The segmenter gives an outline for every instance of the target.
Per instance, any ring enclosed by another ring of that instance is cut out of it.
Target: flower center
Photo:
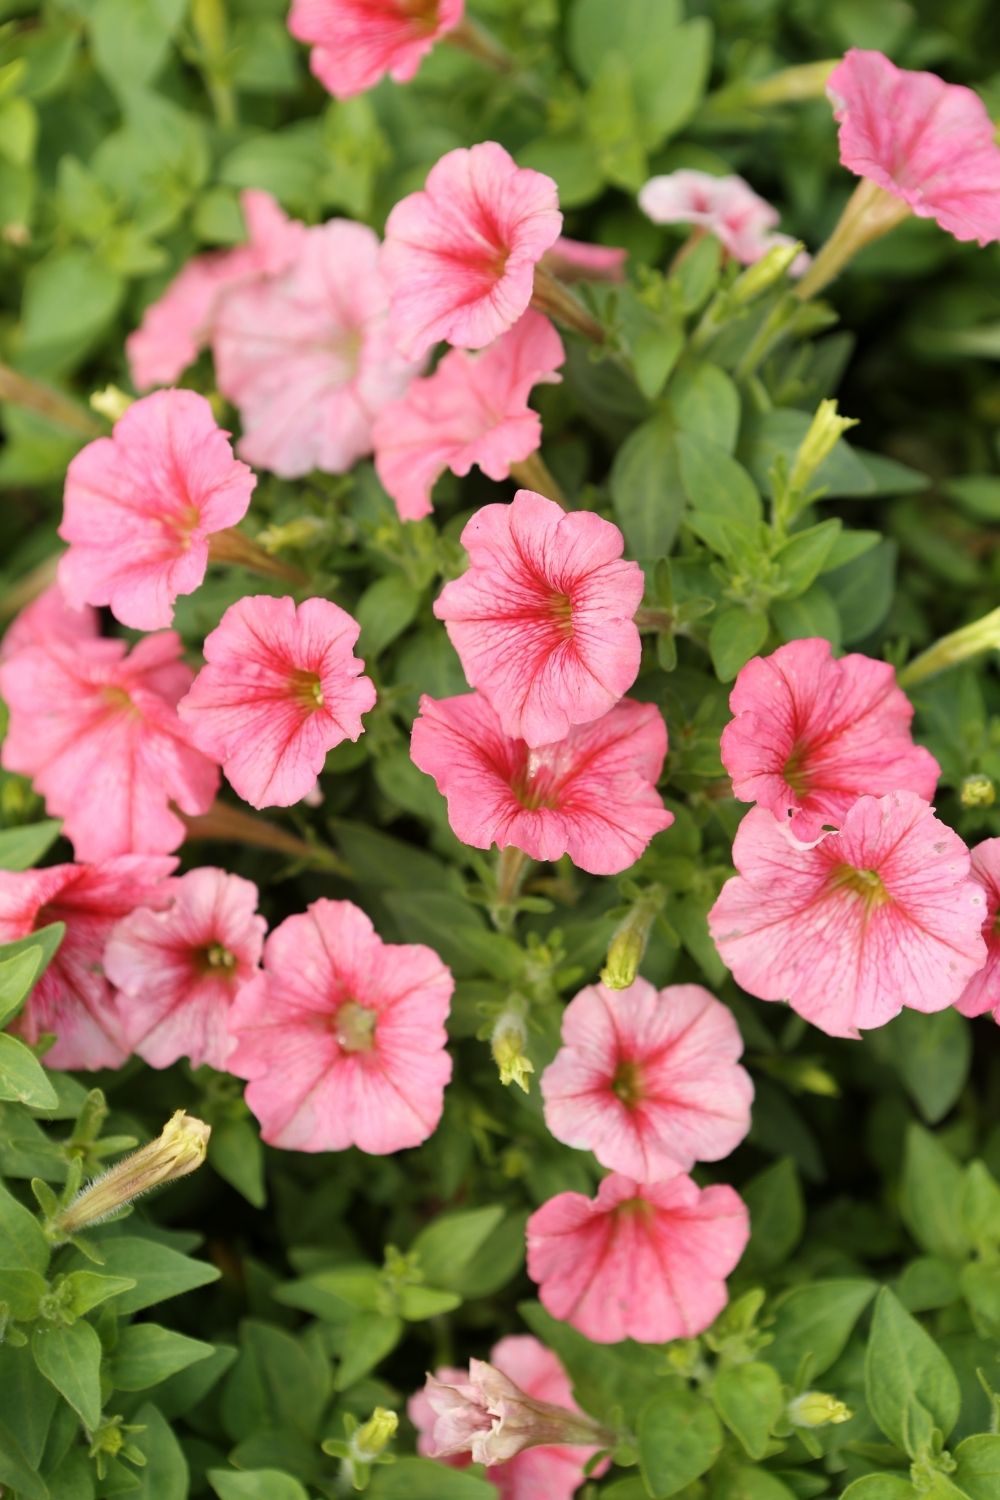
[[[306,708],[310,713],[324,706],[324,697],[321,678],[318,673],[302,670],[292,670],[288,679],[290,693],[294,701]]]
[[[654,1212],[654,1206],[648,1199],[638,1196],[620,1203],[613,1211],[617,1217],[633,1216],[647,1220],[652,1219]]]
[[[106,684],[100,688],[101,695],[108,706],[115,711],[125,712],[134,717],[140,717],[139,711],[136,707],[129,693],[122,687],[111,684]]]
[[[611,1081],[611,1090],[627,1108],[632,1108],[641,1101],[643,1094],[641,1071],[638,1064],[634,1060],[622,1059],[618,1063]]]
[[[194,503],[189,503],[174,514],[162,517],[161,524],[165,531],[180,544],[183,551],[190,547],[191,533],[200,525],[201,517],[199,508]]]
[[[535,751],[528,751],[523,766],[511,780],[511,790],[521,806],[528,810],[549,809],[558,808],[560,801],[558,783],[551,768],[544,757]]]
[[[343,1051],[350,1052],[364,1052],[374,1049],[376,1027],[378,1016],[375,1010],[364,1006],[353,1000],[348,1000],[338,1010],[334,1018],[334,1030],[337,1042]]]
[[[573,602],[571,597],[564,593],[554,593],[550,596],[549,605],[549,616],[567,638],[571,638],[573,634]]]
[[[861,869],[845,864],[835,868],[832,873],[831,883],[835,888],[848,889],[860,897],[868,911],[875,910],[891,900],[890,895],[877,871],[868,869]]]
[[[400,10],[403,16],[411,20],[423,29],[432,30],[436,29],[439,19],[439,0],[400,0]]]
[[[215,942],[198,951],[196,955],[196,966],[203,975],[221,978],[234,977],[237,965],[236,956],[221,943]]]
[[[809,790],[809,777],[803,765],[806,755],[804,748],[798,744],[793,747],[783,769],[783,778],[792,791],[799,795],[805,795]]]

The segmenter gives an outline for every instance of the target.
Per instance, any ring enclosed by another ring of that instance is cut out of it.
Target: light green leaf
[[[2,1268],[0,1272],[0,1304],[5,1304],[7,1316],[16,1321],[29,1321],[37,1318],[40,1301],[48,1292],[48,1282],[39,1272],[20,1268]]]
[[[132,1279],[136,1284],[133,1289],[119,1294],[116,1311],[120,1314],[128,1314],[217,1280],[220,1274],[216,1267],[181,1254],[175,1250],[155,1241],[137,1236],[122,1235],[102,1239],[96,1244],[104,1260],[102,1269],[106,1274]],[[86,1262],[79,1256],[76,1268],[86,1269]]]
[[[706,361],[694,362],[686,359],[677,369],[667,391],[669,409],[677,429],[714,444],[731,456],[734,449],[740,425],[741,403],[738,390],[730,376],[718,366]]]
[[[960,1388],[950,1363],[929,1335],[903,1307],[888,1288],[883,1288],[877,1299],[865,1360],[865,1384],[868,1407],[878,1426],[892,1442],[916,1459],[932,1442],[935,1427],[946,1440],[957,1419],[961,1403]]]
[[[419,1257],[419,1265],[427,1282],[434,1287],[450,1288],[482,1246],[497,1230],[504,1216],[504,1208],[498,1204],[441,1215],[416,1236],[410,1249]]]
[[[927,1015],[911,1010],[903,1010],[879,1036],[887,1058],[897,1068],[904,1085],[925,1119],[932,1124],[943,1118],[957,1101],[968,1076],[972,1054],[972,1029],[968,1021],[952,1007]]]
[[[337,1347],[339,1358],[334,1384],[336,1391],[346,1391],[377,1365],[394,1349],[403,1335],[404,1326],[399,1316],[370,1312],[358,1314],[340,1330]]]
[[[136,1500],[188,1500],[190,1475],[188,1464],[180,1444],[164,1416],[156,1406],[146,1402],[135,1414],[134,1421],[142,1430],[133,1436],[136,1444],[146,1457],[146,1465],[138,1470],[139,1488],[134,1492]]]
[[[895,585],[898,546],[894,541],[886,539],[853,561],[824,575],[824,584],[834,600],[841,618],[843,644],[852,644],[873,633],[884,620],[891,606]]]
[[[68,1309],[74,1317],[80,1317],[105,1301],[133,1289],[136,1284],[133,1279],[102,1274],[90,1271],[74,1271],[59,1279],[63,1288],[68,1287]]]
[[[888,1473],[866,1475],[854,1481],[844,1490],[842,1500],[916,1500],[917,1492],[907,1478],[900,1474]]]
[[[36,1217],[0,1183],[0,1266],[25,1267],[43,1274],[47,1269],[51,1253],[49,1245]]]
[[[979,1434],[965,1439],[954,1452],[957,1468],[953,1476],[956,1484],[971,1500],[996,1500],[1000,1493],[1000,1436],[992,1434]]]
[[[665,1500],[690,1484],[713,1465],[722,1448],[723,1434],[718,1418],[704,1395],[682,1388],[673,1388],[654,1396],[641,1411],[638,1422],[638,1444],[640,1468],[650,1495],[657,1500]]]
[[[210,1469],[206,1475],[219,1500],[309,1500],[306,1490],[298,1480],[288,1474],[272,1469],[238,1472]]]
[[[709,650],[716,675],[723,682],[732,681],[748,660],[760,651],[766,641],[769,630],[768,615],[762,610],[736,605],[724,609],[714,617],[709,634]]]
[[[629,555],[641,561],[658,559],[671,551],[687,502],[681,486],[673,422],[661,412],[633,430],[616,454],[610,477],[610,490],[616,518],[625,536]]]
[[[93,1431],[99,1423],[101,1413],[100,1368],[102,1353],[101,1343],[95,1330],[88,1322],[82,1320],[66,1327],[36,1328],[32,1336],[31,1349],[37,1368],[75,1410],[88,1430]]]
[[[840,1356],[857,1321],[877,1290],[877,1283],[864,1279],[843,1278],[811,1282],[794,1287],[776,1305],[772,1344],[767,1349],[767,1359],[786,1382],[791,1382],[807,1356],[809,1360],[807,1380],[811,1381],[831,1367]]]
[[[43,1110],[53,1108],[58,1104],[58,1097],[41,1064],[25,1044],[12,1036],[0,1032],[0,1099],[20,1102],[29,1107]]]
[[[65,923],[55,923],[42,928],[26,937],[0,946],[0,1025],[12,1017],[30,992],[32,985],[38,982],[58,948],[65,933]]]
[[[32,867],[43,857],[58,836],[62,825],[58,820],[48,819],[35,824],[0,831],[0,870],[22,871]]]
[[[731,1431],[737,1436],[751,1459],[762,1459],[768,1451],[771,1429],[783,1415],[785,1404],[781,1381],[776,1371],[768,1364],[756,1360],[728,1366],[721,1369],[712,1386],[712,1395],[717,1411]]]
[[[142,1390],[154,1385],[194,1363],[210,1356],[214,1351],[211,1344],[190,1338],[155,1324],[142,1322],[131,1325],[121,1330],[117,1344],[109,1360],[109,1371],[113,1386],[117,1390],[131,1391]]]
[[[805,1207],[798,1173],[792,1160],[786,1157],[760,1172],[745,1185],[742,1195],[750,1212],[751,1238],[741,1264],[741,1271],[752,1274],[781,1265],[790,1255],[801,1237],[805,1222]]]
[[[963,1261],[972,1247],[963,1227],[962,1207],[965,1185],[962,1169],[948,1151],[935,1137],[915,1123],[908,1129],[905,1142],[900,1204],[902,1215],[913,1236],[922,1249],[945,1260]]]
[[[221,1120],[213,1125],[208,1148],[208,1160],[216,1172],[256,1208],[262,1208],[266,1202],[267,1195],[264,1177],[264,1159],[263,1148],[257,1128],[248,1119]]]
[[[114,91],[127,93],[137,85],[149,82],[158,71],[166,57],[172,35],[187,7],[187,0],[147,0],[138,8],[131,0],[97,0],[90,9],[89,24],[94,62],[99,72]]]
[[[393,1464],[375,1469],[367,1491],[370,1500],[496,1500],[496,1487],[485,1479],[463,1470],[459,1470],[429,1459],[404,1457]]]
[[[376,657],[400,635],[412,623],[420,607],[422,595],[399,573],[378,578],[363,592],[354,611],[355,617],[362,627],[357,652],[366,659]]]

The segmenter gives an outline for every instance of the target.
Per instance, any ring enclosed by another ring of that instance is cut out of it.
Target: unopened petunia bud
[[[490,1465],[506,1462],[524,1449],[536,1445],[577,1445],[603,1447],[613,1444],[616,1436],[582,1413],[534,1399],[488,1362],[470,1360],[468,1384],[446,1384],[428,1374],[425,1393],[435,1417],[432,1436],[435,1458],[470,1453],[474,1462]]]
[[[985,651],[1000,649],[1000,607],[977,620],[944,636],[897,673],[899,683],[905,690]]]
[[[789,1422],[794,1426],[806,1428],[814,1428],[831,1424],[839,1424],[850,1420],[854,1413],[843,1402],[832,1396],[823,1392],[810,1390],[802,1393],[789,1402],[786,1413]]]
[[[804,439],[794,459],[789,479],[789,489],[798,494],[805,494],[816,472],[832,451],[839,439],[846,431],[857,424],[857,419],[841,417],[837,410],[837,402],[831,398],[821,402]]]
[[[92,393],[89,399],[89,404],[92,409],[113,423],[117,422],[134,402],[134,398],[129,396],[117,386],[110,384],[105,387]]]
[[[522,1009],[510,1008],[501,1013],[496,1022],[491,1037],[491,1052],[500,1072],[500,1082],[505,1086],[515,1083],[525,1092],[529,1091],[528,1077],[534,1072],[534,1065],[526,1054],[527,1030]]]
[[[767,252],[740,274],[728,291],[729,306],[742,306],[754,300],[782,280],[804,252],[804,245],[799,241],[789,238],[787,242],[783,240],[774,243]]]
[[[383,1407],[376,1407],[371,1417],[350,1437],[350,1458],[355,1462],[361,1464],[372,1464],[391,1442],[398,1428],[398,1415],[393,1411]]]
[[[963,779],[960,789],[960,800],[963,807],[969,809],[991,807],[996,799],[996,788],[991,778],[983,773],[968,775]]]
[[[179,1109],[167,1123],[158,1138],[126,1158],[81,1191],[55,1219],[53,1227],[59,1236],[66,1238],[108,1217],[143,1193],[193,1172],[205,1159],[211,1126]]]
[[[828,77],[836,65],[837,59],[828,59],[785,68],[761,80],[739,85],[739,96],[742,103],[758,107],[824,97]]]
[[[622,990],[631,986],[635,981],[648,941],[652,925],[663,904],[663,893],[660,887],[654,886],[646,890],[633,905],[621,922],[612,937],[605,966],[601,973],[601,982],[609,989]]]

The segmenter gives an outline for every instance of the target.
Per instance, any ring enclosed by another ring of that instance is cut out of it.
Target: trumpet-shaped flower
[[[231,289],[218,310],[212,340],[219,390],[239,408],[243,431],[237,450],[248,462],[291,479],[315,470],[343,473],[372,449],[372,424],[379,409],[402,395],[416,367],[398,354],[388,335],[386,290],[379,269],[379,241],[369,227],[340,219],[306,230],[293,263],[284,274]]]
[[[241,988],[230,1014],[230,1027],[238,1043],[226,1068],[249,1081],[245,1097],[270,1145],[302,1151],[342,1150],[354,1145],[371,1154],[385,1154],[423,1143],[434,1131],[442,1114],[444,1090],[452,1071],[444,1023],[449,1011],[454,980],[436,953],[421,945],[383,944],[366,915],[351,902],[320,899],[303,913],[288,918],[270,933],[265,944],[263,972]]]
[[[50,813],[61,817],[78,859],[98,862],[126,853],[169,853],[182,842],[186,828],[170,804],[191,815],[205,813],[214,798],[219,778],[217,766],[194,747],[175,707],[194,676],[181,659],[182,642],[170,631],[143,638],[128,654],[124,640],[98,639],[70,642],[56,638],[18,652],[0,665],[0,690],[10,710],[10,725],[0,756],[4,768],[31,776]]]
[[[68,864],[21,872],[0,871],[0,942],[15,941],[58,921],[66,925],[64,938],[24,1007],[8,1027],[32,1046],[45,1034],[55,1034],[56,1042],[46,1054],[46,1063],[54,1068],[90,1070],[121,1065],[129,1054],[120,1004],[102,968],[106,938],[116,923],[138,905],[161,904],[167,900],[168,877],[177,863],[173,858],[125,855],[93,865]]]
[[[971,873],[984,889],[986,904],[982,933],[987,949],[986,964],[971,978],[956,1003],[957,1009],[966,1016],[977,1016],[989,1011],[1000,1023],[1000,925],[997,920],[1000,907],[1000,838],[992,838],[982,842],[971,851]]]
[[[474,693],[437,701],[424,695],[412,733],[411,754],[414,764],[431,776],[448,800],[448,819],[458,839],[476,848],[515,846],[537,860],[554,860],[567,853],[576,866],[594,874],[617,874],[638,860],[651,838],[674,822],[655,789],[667,750],[667,731],[656,706],[624,699],[599,720],[570,729],[564,740],[531,750],[523,740],[505,736],[496,714],[482,694]]]
[[[948,83],[932,73],[901,70],[880,52],[851,49],[830,75],[826,88],[840,126],[840,150],[842,165],[904,203],[918,217],[931,218],[959,240],[977,240],[981,245],[1000,239],[1000,153],[993,124],[982,100],[969,88]]]
[[[760,258],[769,246],[767,235],[779,223],[779,213],[738,176],[716,176],[697,170],[682,169],[650,179],[638,193],[640,209],[654,222],[660,224],[689,224],[716,237],[731,257],[743,264],[751,264]]]
[[[727,882],[709,915],[709,927],[719,952],[742,988],[764,1000],[787,1000],[794,1010],[832,1036],[857,1037],[859,1030],[883,1026],[905,1006],[928,1013],[952,1005],[987,958],[981,930],[987,905],[984,890],[970,875],[969,853],[959,836],[935,817],[932,806],[912,792],[896,792],[881,798],[863,796],[845,813],[839,832],[826,833],[811,845],[800,845],[768,811],[755,807],[743,819],[734,844],[733,859],[739,874]]]
[[[348,613],[332,602],[314,597],[297,606],[290,597],[247,596],[230,606],[203,645],[206,663],[178,708],[195,744],[221,764],[227,779],[241,797],[255,807],[293,805],[312,791],[328,751],[346,739],[357,740],[363,731],[362,716],[375,704],[375,686],[362,674],[364,663],[352,654],[361,628]]]
[[[541,445],[541,421],[527,403],[533,385],[560,381],[556,371],[565,358],[562,340],[545,317],[529,309],[508,332],[478,355],[455,349],[445,355],[431,376],[413,381],[401,400],[383,408],[373,424],[376,472],[404,520],[415,520],[430,513],[432,487],[445,469],[464,477],[475,464],[492,480],[507,479],[512,465],[527,458]]]
[[[99,635],[99,620],[96,610],[89,606],[78,610],[70,605],[58,585],[53,584],[17,614],[0,642],[0,662],[31,646],[43,645],[52,638],[69,642],[82,641]]]
[[[644,591],[643,573],[635,562],[623,560],[624,540],[617,526],[588,511],[566,513],[555,503],[529,490],[520,490],[510,504],[489,504],[467,522],[461,537],[471,562],[465,575],[446,584],[433,610],[445,624],[471,686],[479,689],[494,707],[506,735],[525,740],[532,749],[564,738],[573,725],[587,724],[607,713],[634,682],[640,663],[641,641],[633,618]]]
[[[817,638],[792,641],[765,658],[753,658],[739,673],[729,699],[735,717],[723,732],[720,752],[738,798],[767,808],[802,840],[816,839],[824,825],[839,825],[852,804],[863,794],[882,795],[896,790],[911,791],[928,800],[933,797],[940,769],[927,749],[914,745],[910,734],[913,707],[897,684],[892,666],[856,653],[834,660],[828,640]]]
[[[731,1153],[749,1131],[753,1084],[738,1061],[743,1049],[738,1027],[730,1010],[699,985],[674,985],[661,990],[639,978],[628,989],[612,992],[600,984],[583,989],[565,1009],[562,1024],[563,1045],[541,1078],[546,1122],[554,1137],[573,1147],[592,1150],[602,1165],[644,1183],[670,1177],[700,1161],[716,1161]]]
[[[717,1184],[701,1190],[685,1173],[646,1186],[616,1173],[602,1180],[595,1200],[575,1192],[560,1193],[537,1209],[527,1222],[527,1273],[538,1284],[541,1303],[554,1317],[563,1319],[595,1343],[614,1343],[629,1337],[654,1344],[702,1333],[728,1302],[725,1279],[738,1263],[750,1234],[747,1208],[733,1188]]]
[[[464,0],[294,0],[288,19],[289,30],[298,40],[311,45],[310,66],[313,73],[336,99],[347,99],[374,87],[386,75],[398,84],[411,80],[436,42],[460,23],[464,12]]]
[[[145,631],[171,624],[176,596],[193,592],[206,576],[209,535],[237,524],[247,512],[256,479],[248,467],[234,458],[227,434],[217,426],[208,400],[190,390],[159,391],[132,404],[115,425],[112,436],[92,441],[73,458],[67,472],[60,536],[71,545],[59,562],[59,584],[71,605],[108,605],[123,624]]]
[[[238,990],[258,969],[267,924],[256,912],[258,896],[254,883],[214,868],[197,868],[166,884],[164,909],[137,907],[111,931],[104,954],[104,973],[121,994],[122,1033],[128,1048],[154,1067],[163,1068],[185,1056],[196,1066],[206,1064],[222,1070],[234,1043],[227,1026],[230,1008]]]
[[[381,264],[389,287],[393,333],[401,351],[417,359],[442,339],[464,348],[482,348],[516,323],[531,302],[535,266],[558,239],[562,222],[555,181],[536,171],[519,168],[503,147],[493,141],[449,152],[432,167],[424,188],[397,203],[388,217]]]

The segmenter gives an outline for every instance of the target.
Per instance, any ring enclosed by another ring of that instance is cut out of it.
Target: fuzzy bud
[[[145,1192],[193,1172],[205,1161],[211,1126],[179,1109],[167,1123],[158,1138],[126,1158],[81,1191],[56,1218],[52,1227],[64,1239],[107,1218]]]
[[[399,1419],[395,1412],[383,1407],[376,1407],[372,1415],[350,1438],[350,1458],[357,1464],[372,1464],[390,1444],[397,1430]]]
[[[514,1083],[525,1092],[529,1091],[528,1077],[534,1072],[534,1065],[526,1054],[527,1030],[522,1010],[507,1009],[498,1017],[491,1036],[491,1052],[499,1070],[501,1084],[507,1086]]]
[[[996,791],[994,783],[990,777],[982,773],[976,773],[963,778],[960,789],[960,803],[965,809],[986,808],[992,806],[996,799]]]
[[[810,1390],[802,1393],[789,1402],[786,1413],[788,1421],[794,1426],[805,1428],[815,1428],[831,1424],[839,1424],[850,1420],[853,1414],[846,1404],[830,1395],[819,1391]]]
[[[857,423],[856,419],[842,417],[838,414],[836,400],[828,399],[821,402],[805,437],[796,454],[789,478],[789,487],[794,493],[805,494],[816,472],[830,454],[842,435]]]

